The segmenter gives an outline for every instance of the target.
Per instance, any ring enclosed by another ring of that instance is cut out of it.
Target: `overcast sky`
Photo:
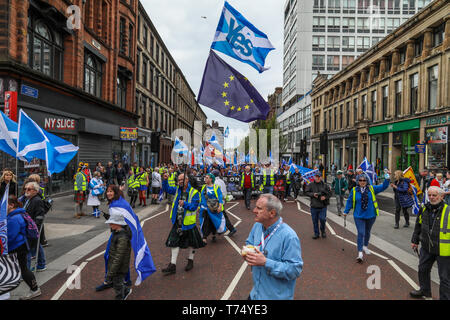
[[[168,49],[185,76],[195,94],[198,95],[204,69],[214,35],[225,2],[221,0],[140,0]],[[218,53],[220,57],[250,80],[266,101],[268,95],[274,92],[275,87],[282,86],[283,40],[283,6],[285,1],[279,0],[228,0],[229,3],[257,28],[266,34],[275,48],[267,56],[265,66],[270,66],[271,69],[259,74],[257,70],[226,55]],[[202,107],[208,118],[207,122],[210,123],[214,120],[219,121],[219,125],[230,128],[230,138],[226,140],[226,146],[234,145],[244,136],[248,129],[248,124],[240,121],[225,117],[210,108]]]

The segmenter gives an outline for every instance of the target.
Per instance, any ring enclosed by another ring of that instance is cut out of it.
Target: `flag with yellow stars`
[[[270,108],[264,98],[260,95],[247,78],[234,69],[219,57],[211,50],[205,69],[198,98],[199,103],[216,111],[227,117],[233,118],[240,121],[249,122],[260,119],[265,120],[269,112]]]

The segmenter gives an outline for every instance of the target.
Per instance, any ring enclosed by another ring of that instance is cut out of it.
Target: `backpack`
[[[36,240],[39,238],[39,230],[36,224],[32,218],[26,213],[21,213],[22,216],[27,225],[26,228],[26,237],[27,239]]]

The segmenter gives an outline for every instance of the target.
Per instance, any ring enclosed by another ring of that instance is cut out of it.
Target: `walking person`
[[[133,209],[135,208],[135,204],[138,197],[140,184],[139,180],[136,179],[136,175],[133,172],[133,170],[129,170],[129,177],[127,181],[128,193],[129,198],[130,196],[130,205]]]
[[[340,169],[339,171],[338,169],[336,178],[334,179],[332,183],[332,187],[334,190],[336,198],[337,206],[338,216],[342,216],[342,209],[344,206],[344,196],[348,187],[348,185],[347,180],[343,177],[343,173]]]
[[[172,224],[172,228],[166,241],[166,246],[171,248],[171,261],[166,268],[161,271],[166,275],[176,274],[176,265],[178,256],[180,249],[191,248],[189,253],[188,262],[184,271],[190,271],[193,267],[195,250],[204,246],[202,239],[196,224],[196,213],[200,203],[200,193],[188,183],[188,177],[183,173],[178,175],[178,183],[177,187],[170,187],[167,180],[169,175],[164,174],[162,185],[165,192],[175,195],[171,210],[170,217]]]
[[[298,199],[297,198],[301,189],[301,184],[303,179],[301,174],[298,168],[296,167],[294,172],[291,177],[292,181],[292,186],[294,193],[294,199]]]
[[[440,281],[439,290],[440,300],[450,300],[450,232],[447,231],[450,229],[450,207],[443,202],[444,194],[442,189],[432,185],[428,190],[428,194],[429,202],[422,207],[417,217],[413,234],[411,241],[411,246],[413,250],[418,251],[419,243],[421,244],[419,259],[418,275],[420,288],[410,292],[410,296],[414,298],[432,298],[431,285],[431,272],[434,262],[437,261],[438,272]]]
[[[446,203],[446,204],[450,205],[450,171],[447,171],[446,174],[446,180],[444,184],[444,196],[445,194],[444,200]]]
[[[149,183],[149,178],[147,173],[143,167],[140,168],[140,172],[136,177],[136,179],[140,182],[139,193],[139,205],[145,207],[146,207],[146,194]]]
[[[152,174],[151,186],[152,188],[152,199],[151,204],[157,204],[158,198],[162,185],[162,181],[161,176],[159,172],[159,168],[157,167]],[[175,185],[170,185],[168,186],[175,187]]]
[[[326,238],[326,221],[327,207],[329,204],[329,200],[331,196],[331,191],[327,184],[322,181],[322,175],[318,171],[314,177],[314,181],[307,185],[306,190],[306,195],[312,199],[310,204],[314,233],[313,239],[319,239],[319,221],[320,223],[320,233],[322,238]]]
[[[400,215],[400,211],[402,211],[404,216],[405,222],[404,227],[409,227],[409,217],[408,208],[410,208],[414,205],[414,201],[412,191],[410,184],[410,179],[404,178],[402,170],[396,170],[394,173],[394,180],[391,186],[394,191],[395,197],[394,197],[396,209],[395,212],[395,223],[394,230],[399,228]]]
[[[275,175],[276,171],[271,168],[270,167],[270,163],[266,164],[264,169],[262,170],[263,180],[262,187],[263,185],[263,193],[269,193],[274,194],[275,179]]]
[[[92,215],[96,218],[100,218],[100,213],[99,206],[101,205],[99,197],[105,192],[105,185],[102,180],[101,177],[101,173],[97,171],[95,171],[91,180],[89,184],[89,194],[87,202],[87,206],[91,206],[93,207],[93,211]]]
[[[82,170],[84,165],[81,161],[80,165],[83,167],[80,167],[74,178],[74,200],[76,204],[75,211],[75,216],[73,216],[77,219],[80,219],[81,217],[86,215],[83,211],[83,207],[84,203],[86,200],[86,193],[88,186],[88,180],[86,175]]]
[[[126,172],[124,168],[122,163],[120,162],[119,162],[116,169],[116,173],[117,181],[119,186],[122,185],[123,182],[126,181]]]
[[[250,166],[247,165],[245,168],[245,172],[242,173],[241,179],[240,183],[241,189],[243,192],[245,204],[247,210],[250,210],[251,197],[252,191],[255,187],[254,178],[254,176],[251,170]]]
[[[105,179],[106,187],[108,187],[109,185],[113,185],[117,184],[115,183],[117,176],[117,171],[112,162],[108,162],[107,166],[105,169]]]
[[[216,242],[216,234],[221,234],[227,231],[225,218],[223,214],[224,204],[223,195],[220,189],[217,185],[214,185],[215,177],[213,174],[209,173],[204,177],[205,184],[202,188],[200,194],[200,210],[199,214],[200,230],[204,243],[207,244],[207,237],[211,234],[213,235],[212,242]]]
[[[373,186],[369,184],[368,177],[364,174],[358,175],[358,186],[354,187],[350,193],[345,206],[344,215],[345,217],[353,208],[353,212],[355,223],[357,230],[357,243],[358,253],[357,262],[362,263],[363,261],[363,252],[368,255],[371,253],[368,247],[372,227],[375,222],[376,218],[379,214],[378,204],[375,195],[385,190],[389,187],[390,181],[389,173],[386,173],[385,180],[382,185],[375,185]]]
[[[29,247],[26,236],[27,232],[26,230],[27,224],[21,214],[27,213],[22,207],[22,203],[20,203],[14,195],[10,195],[8,199],[7,220],[8,249],[10,254],[16,253],[21,272],[22,278],[30,289],[30,290],[25,296],[21,297],[21,300],[29,300],[41,295],[41,291],[34,275],[30,270],[27,262],[27,258],[29,251]]]
[[[246,246],[252,246],[252,250],[242,251],[243,258],[251,267],[253,282],[253,287],[249,296],[249,300],[293,300],[296,280],[301,274],[303,267],[303,261],[301,255],[301,248],[300,241],[295,231],[283,221],[281,214],[283,207],[281,202],[278,198],[271,194],[262,194],[256,202],[256,205],[253,211],[255,215],[254,219],[255,223],[246,241]]]
[[[218,186],[222,192],[223,202],[225,204],[227,200],[227,190],[225,182],[221,179],[219,170],[216,170],[212,172],[215,177],[214,185]],[[226,222],[226,228],[230,231],[228,234],[230,237],[235,234],[237,230],[233,225],[230,220],[227,213],[226,214],[226,210],[223,210],[222,212]]]
[[[41,230],[41,226],[43,223],[45,214],[45,210],[43,206],[43,202],[39,193],[40,189],[39,185],[35,182],[28,182],[25,187],[25,198],[24,209],[35,222],[39,230]],[[30,251],[27,258],[28,268],[31,264],[31,257],[35,254],[38,248],[38,259],[36,268],[38,272],[47,270],[46,266],[46,262],[45,255],[43,247],[41,243],[37,243],[37,240],[30,243]]]

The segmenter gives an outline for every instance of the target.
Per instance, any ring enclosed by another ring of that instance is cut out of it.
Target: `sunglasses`
[[[359,182],[367,182],[367,180],[363,179],[365,180],[360,179]]]

